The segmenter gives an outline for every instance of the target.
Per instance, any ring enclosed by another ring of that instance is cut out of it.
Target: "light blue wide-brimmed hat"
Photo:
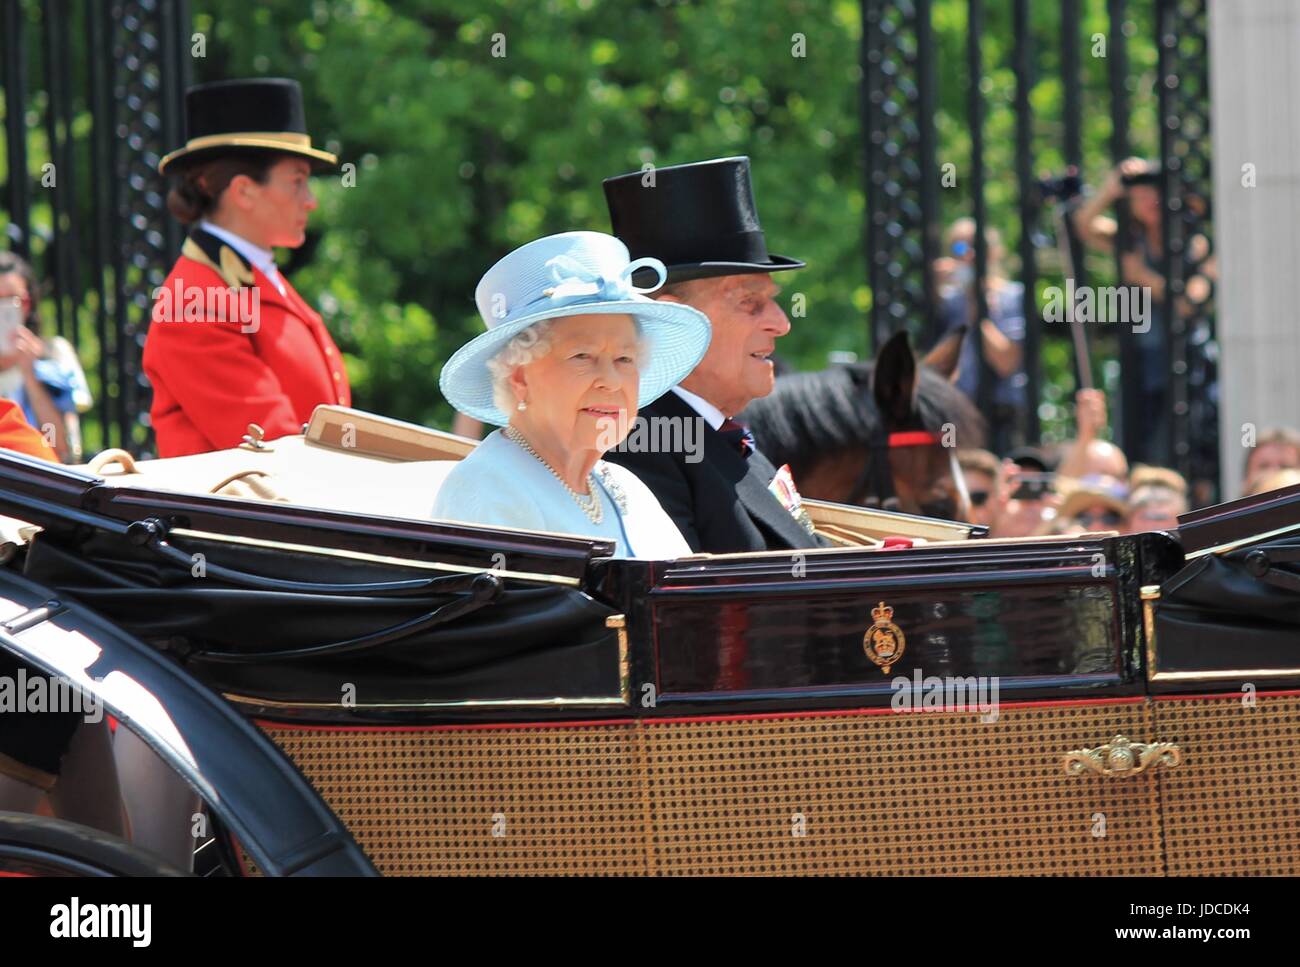
[[[488,363],[513,337],[539,321],[559,317],[604,314],[628,314],[636,320],[646,347],[640,371],[638,407],[654,401],[687,376],[701,360],[712,338],[709,320],[702,312],[680,303],[653,300],[643,294],[661,287],[667,275],[663,262],[651,257],[631,261],[625,244],[613,236],[596,232],[580,231],[549,236],[529,243],[508,254],[487,271],[476,288],[475,301],[488,330],[457,350],[442,370],[439,384],[445,397],[462,413],[493,425],[506,425],[510,418],[495,405]],[[648,269],[658,273],[656,284],[643,288],[632,284],[632,273]]]

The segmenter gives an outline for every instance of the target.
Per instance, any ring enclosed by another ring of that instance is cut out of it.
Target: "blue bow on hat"
[[[574,301],[592,297],[605,301],[618,301],[626,299],[632,295],[653,292],[663,284],[666,278],[666,267],[659,259],[645,257],[632,261],[615,276],[606,276],[587,268],[567,256],[559,255],[545,263],[555,284],[541,293],[555,304],[570,304]],[[632,273],[641,268],[652,268],[657,274],[657,281],[652,286],[640,287],[632,283]]]

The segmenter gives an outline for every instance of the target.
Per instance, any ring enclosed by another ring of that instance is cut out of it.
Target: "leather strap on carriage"
[[[289,498],[278,492],[273,483],[274,479],[271,474],[261,470],[243,470],[230,475],[209,489],[209,493],[219,496],[229,496],[268,501],[287,502]]]
[[[122,473],[116,475],[128,475],[140,473],[133,457],[129,452],[119,448],[109,448],[100,452],[87,463],[86,468],[88,473],[97,476],[103,476],[107,467],[115,465],[120,466]]]

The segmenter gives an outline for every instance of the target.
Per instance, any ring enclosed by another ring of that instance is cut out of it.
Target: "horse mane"
[[[741,416],[754,432],[759,448],[777,464],[789,463],[794,467],[806,467],[830,452],[869,444],[883,421],[870,389],[874,363],[854,363],[834,366],[824,371],[790,373],[777,379],[773,393],[753,401]],[[891,430],[922,429],[942,434],[945,422],[955,424],[957,441],[962,448],[983,446],[985,422],[969,399],[944,377],[924,366],[919,366],[913,425]]]

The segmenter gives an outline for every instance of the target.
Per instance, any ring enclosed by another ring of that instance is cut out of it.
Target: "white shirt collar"
[[[225,242],[266,276],[274,284],[282,296],[287,294],[281,277],[274,260],[273,252],[258,246],[246,239],[205,219],[200,221],[199,227]]]
[[[671,390],[688,404],[716,430],[722,425],[726,418],[720,409],[701,397],[679,386],[674,386]]]

